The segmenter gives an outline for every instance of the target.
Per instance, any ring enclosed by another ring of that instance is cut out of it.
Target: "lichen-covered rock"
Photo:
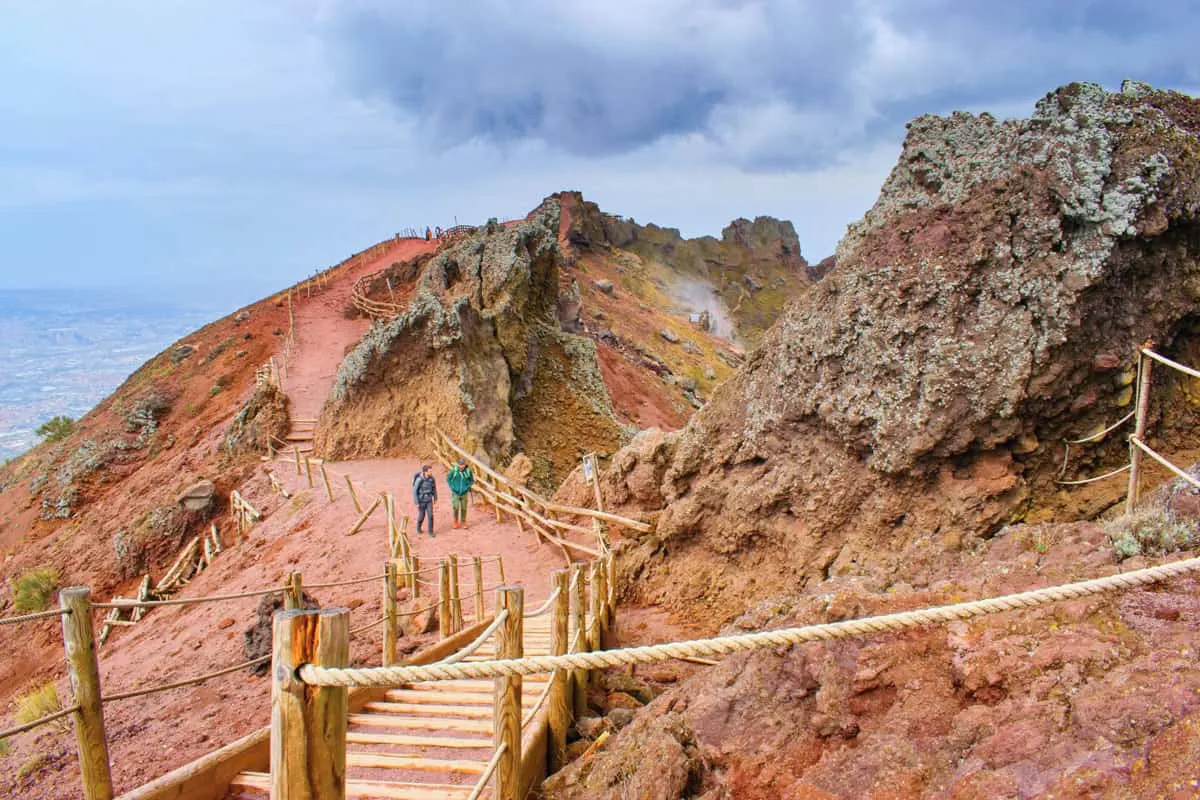
[[[622,436],[600,373],[593,341],[562,330],[559,317],[559,202],[549,197],[528,219],[508,226],[488,225],[454,242],[423,263],[414,294],[404,314],[375,324],[339,369],[332,396],[323,411],[317,447],[331,457],[380,455],[397,452],[429,452],[428,438],[437,429],[496,461],[505,461],[515,450],[524,450],[533,459],[535,479],[544,482],[568,470],[581,450],[613,451]]]
[[[287,396],[272,383],[259,384],[244,406],[240,409],[227,429],[223,445],[224,452],[234,456],[266,452],[272,446],[278,447],[290,429]]]
[[[1151,338],[1169,353],[1184,352],[1196,335],[1191,321],[1200,293],[1200,103],[1183,95],[1134,87],[1116,94],[1089,84],[1072,84],[1045,97],[1028,120],[999,122],[987,116],[922,117],[911,124],[903,151],[876,204],[839,244],[836,268],[784,313],[743,367],[665,448],[669,463],[643,466],[643,455],[633,448],[614,457],[603,483],[627,511],[658,511],[659,555],[695,559],[696,574],[687,582],[637,551],[645,567],[635,588],[647,599],[683,605],[705,597],[718,619],[752,597],[840,572],[887,572],[920,542],[936,541],[952,552],[967,546],[1055,492],[1062,456],[1060,441],[1100,429],[1127,412],[1129,382],[1135,346]],[[1177,412],[1172,441],[1181,448],[1196,439],[1192,408],[1170,411],[1163,391],[1152,399],[1152,422]],[[1094,472],[1108,471],[1128,457],[1120,436],[1087,448]],[[628,490],[661,472],[660,491]]]

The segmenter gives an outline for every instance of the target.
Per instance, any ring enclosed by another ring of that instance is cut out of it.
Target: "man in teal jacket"
[[[474,474],[464,458],[460,458],[455,466],[451,468],[447,476],[447,482],[451,492],[451,504],[453,516],[453,528],[468,528],[466,519],[469,493],[474,481]]]

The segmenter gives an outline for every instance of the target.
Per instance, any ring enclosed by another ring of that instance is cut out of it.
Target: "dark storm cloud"
[[[1073,79],[1114,83],[1127,76],[1174,84],[1200,84],[1193,44],[1200,26],[1183,0],[1142,5],[1116,1],[1022,0],[1015,2],[764,0],[577,0],[573,2],[470,0],[439,4],[418,1],[405,3],[365,2],[333,3],[328,21],[332,47],[361,93],[385,99],[442,148],[477,139],[501,144],[535,140],[580,156],[627,152],[672,137],[693,136],[729,151],[730,157],[746,166],[813,165],[889,130],[898,138],[905,120],[917,113],[998,100],[1027,100]]]

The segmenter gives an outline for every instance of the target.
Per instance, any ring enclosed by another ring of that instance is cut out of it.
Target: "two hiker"
[[[466,519],[469,493],[474,481],[473,473],[464,459],[460,458],[456,465],[447,474],[447,482],[451,492],[451,502],[454,529],[467,528]],[[413,479],[413,500],[418,509],[417,532],[421,533],[423,521],[428,518],[428,533],[433,538],[433,507],[438,495],[432,465],[426,463]]]

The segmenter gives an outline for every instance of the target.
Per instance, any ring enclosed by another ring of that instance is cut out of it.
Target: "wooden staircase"
[[[317,423],[317,419],[292,419],[289,432],[284,439],[289,451],[294,447],[299,449],[300,455],[311,454],[314,449],[315,428]]]
[[[388,691],[383,700],[366,704],[360,713],[349,715],[347,741],[347,798],[398,800],[464,800],[470,796],[495,751],[493,740],[494,680],[486,679],[416,683]],[[524,619],[523,647],[526,654],[550,654],[552,645],[552,615]],[[243,772],[232,781],[226,800],[261,800],[269,797],[270,775],[260,772]],[[522,685],[522,714],[531,714],[549,683],[550,675],[525,676]],[[462,661],[494,660],[494,637]]]

